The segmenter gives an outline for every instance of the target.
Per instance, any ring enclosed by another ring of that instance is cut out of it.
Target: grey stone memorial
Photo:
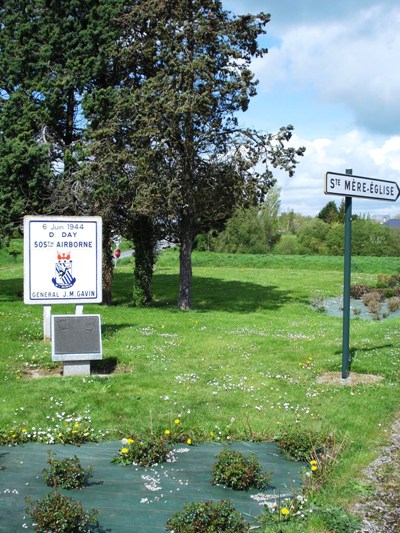
[[[100,315],[52,315],[51,325],[52,357],[52,361],[62,361],[64,370],[63,376],[86,375],[90,375],[90,360],[102,360],[101,328]]]

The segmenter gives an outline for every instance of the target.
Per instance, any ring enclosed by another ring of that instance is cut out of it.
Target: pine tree
[[[142,199],[148,198],[149,203],[141,202],[139,211],[156,210],[158,220],[168,221],[180,244],[180,273],[178,306],[182,309],[190,309],[192,280],[191,257],[193,239],[197,232],[213,220],[226,218],[240,201],[250,205],[261,201],[274,181],[270,167],[282,167],[292,174],[296,163],[295,157],[302,154],[303,149],[284,148],[284,144],[290,139],[292,127],[282,128],[277,135],[263,134],[239,127],[237,113],[246,110],[250,99],[255,93],[256,82],[250,70],[250,60],[267,52],[257,42],[270,18],[267,14],[235,16],[224,10],[219,0],[138,0],[124,19],[130,36],[126,38],[125,59],[131,62],[131,71],[135,72],[136,86],[122,95],[121,111],[114,120],[122,124],[127,138],[126,143],[132,155],[135,177]],[[254,169],[260,161],[264,163],[264,170],[258,174]]]
[[[112,266],[109,240],[113,232],[111,225],[115,223],[114,211],[103,195],[96,199],[90,193],[90,182],[84,183],[87,174],[83,172],[87,149],[85,137],[87,122],[82,103],[96,89],[105,89],[118,85],[120,72],[112,59],[112,50],[118,40],[117,26],[112,23],[126,4],[119,0],[4,0],[1,7],[0,42],[0,199],[0,231],[3,236],[21,226],[21,219],[26,214],[40,214],[47,213],[77,215],[104,215],[104,264],[106,301],[110,298],[110,270]],[[104,99],[97,104],[100,108],[104,107]]]

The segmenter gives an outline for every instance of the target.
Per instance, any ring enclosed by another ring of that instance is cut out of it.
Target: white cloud
[[[332,200],[340,204],[341,198],[324,195],[324,177],[326,172],[332,172],[345,173],[346,169],[352,168],[353,174],[396,182],[400,185],[397,169],[400,168],[400,137],[394,137],[378,142],[371,136],[356,130],[346,133],[335,138],[317,138],[313,140],[302,139],[294,135],[292,141],[294,146],[307,146],[306,154],[301,158],[294,178],[289,178],[283,174],[279,173],[278,182],[281,189],[281,211],[291,210],[307,215],[316,216],[322,207]],[[368,214],[389,214],[393,216],[400,212],[400,203],[367,200],[355,198],[353,202],[353,212]]]
[[[260,81],[261,90],[271,91],[276,84],[284,82],[292,86],[314,90],[320,99],[327,102],[337,102],[346,105],[352,112],[358,124],[371,131],[384,132],[391,134],[399,132],[400,126],[400,107],[398,103],[398,96],[400,92],[400,77],[396,67],[400,53],[400,6],[386,9],[381,4],[367,9],[353,12],[353,16],[340,20],[319,23],[312,25],[304,24],[287,28],[280,36],[281,44],[277,47],[272,47],[268,55],[254,62],[254,70]]]
[[[371,156],[376,165],[380,166],[385,164],[391,170],[396,171],[397,176],[400,169],[400,136],[396,136],[388,139],[381,147],[372,149],[371,152]]]
[[[324,195],[324,176],[327,171],[342,173],[348,168],[352,168],[355,175],[400,182],[400,77],[397,66],[400,58],[400,0],[337,0],[333,2],[309,0],[239,0],[225,0],[223,5],[237,13],[267,11],[272,15],[264,45],[269,46],[269,54],[252,62],[253,71],[260,82],[257,95],[243,119],[248,125],[261,129],[271,129],[287,123],[294,123],[296,133],[292,140],[293,146],[306,146],[306,154],[301,160],[293,179],[280,172],[276,174],[281,191],[281,210],[292,209],[305,215],[315,216],[328,201],[335,200],[339,205],[340,197]],[[396,203],[353,198],[353,213],[396,215],[400,213],[400,198]]]

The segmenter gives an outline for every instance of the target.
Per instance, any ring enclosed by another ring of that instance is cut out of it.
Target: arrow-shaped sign
[[[351,197],[359,197],[378,200],[395,201],[399,198],[400,194],[399,185],[395,182],[377,179],[346,174],[342,174],[333,172],[327,172],[325,178],[325,194],[337,195]]]

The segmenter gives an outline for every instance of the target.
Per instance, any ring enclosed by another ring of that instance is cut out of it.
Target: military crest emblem
[[[72,261],[70,257],[70,252],[66,253],[57,252],[57,261],[55,265],[55,276],[52,280],[53,284],[58,288],[63,289],[67,289],[73,286],[76,281],[72,274]]]

